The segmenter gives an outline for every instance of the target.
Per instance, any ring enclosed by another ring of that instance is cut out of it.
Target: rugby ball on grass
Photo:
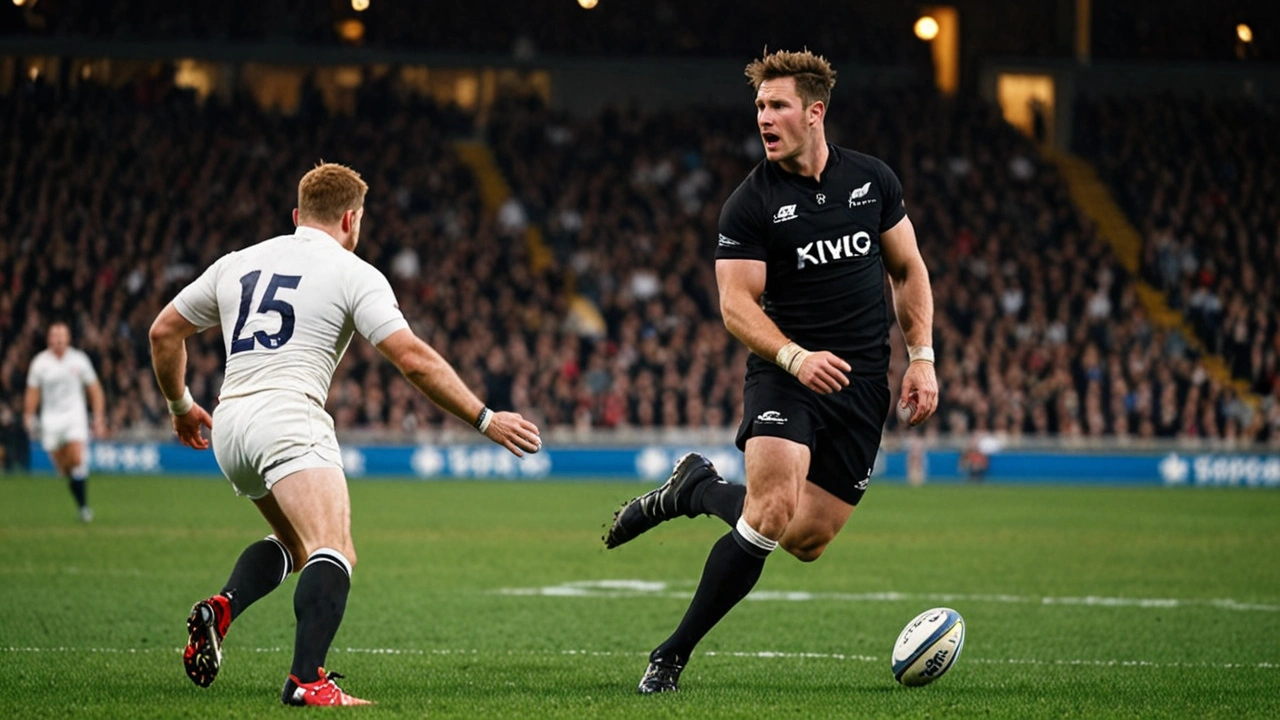
[[[898,637],[892,652],[892,668],[895,679],[901,684],[912,687],[925,685],[937,679],[947,672],[957,659],[962,649],[965,636],[965,626],[963,618],[953,609],[940,607],[925,611],[908,623]]]

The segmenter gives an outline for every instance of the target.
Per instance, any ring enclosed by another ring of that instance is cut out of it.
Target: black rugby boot
[[[649,694],[678,691],[678,683],[684,664],[678,663],[671,659],[651,656],[647,669],[639,684],[637,690],[638,694]]]
[[[613,521],[603,538],[606,547],[611,549],[626,543],[663,522],[681,516],[693,518],[700,514],[702,510],[693,510],[691,501],[695,488],[705,482],[719,479],[711,461],[700,453],[692,452],[680,458],[666,482],[657,488],[625,503],[614,515]]]

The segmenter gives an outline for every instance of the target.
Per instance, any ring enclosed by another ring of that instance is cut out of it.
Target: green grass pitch
[[[674,521],[618,550],[606,551],[598,538],[614,507],[646,486],[615,482],[471,483],[362,480],[351,484],[354,535],[359,555],[347,615],[328,660],[348,691],[380,705],[348,711],[363,717],[683,717],[1280,718],[1280,491],[876,485],[826,555],[810,565],[779,552],[770,560],[757,590],[706,638],[674,695],[642,697],[633,693],[648,651],[675,627],[712,542],[727,529],[715,518]],[[291,659],[293,579],[237,619],[226,641],[223,671],[210,689],[195,688],[180,669],[185,617],[191,604],[219,589],[241,548],[267,532],[254,509],[220,480],[96,476],[90,486],[96,522],[81,526],[61,481],[0,477],[0,718],[259,718],[297,714],[277,701]],[[924,689],[901,688],[892,679],[888,654],[900,628],[917,613],[938,604],[956,608],[968,621],[965,651],[948,675]]]

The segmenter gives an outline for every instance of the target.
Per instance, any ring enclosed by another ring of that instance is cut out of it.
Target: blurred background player
[[[720,213],[716,275],[725,327],[753,352],[747,363],[743,416],[735,444],[745,452],[746,487],[724,483],[706,458],[694,452],[682,458],[665,485],[629,502],[617,513],[604,541],[613,548],[669,518],[709,513],[724,519],[733,529],[713,546],[694,597],[677,630],[653,651],[638,690],[642,693],[674,691],[697,642],[755,586],[768,555],[779,546],[804,562],[814,562],[844,525],[867,488],[889,407],[889,327],[884,278],[890,278],[898,322],[909,349],[910,364],[903,377],[898,405],[910,425],[923,423],[937,407],[938,391],[933,365],[931,286],[897,178],[882,160],[826,143],[824,120],[836,74],[825,59],[812,53],[777,51],[747,65],[746,74],[756,91],[757,122],[766,157],[728,199]]]
[[[93,512],[87,501],[87,482],[89,475],[89,464],[86,450],[90,434],[89,416],[86,407],[86,392],[92,405],[93,435],[102,438],[106,432],[104,393],[92,363],[85,353],[70,346],[70,328],[65,322],[55,322],[47,330],[47,348],[36,355],[29,368],[24,404],[24,424],[33,437],[38,431],[44,451],[48,453],[56,472],[68,478],[70,490],[77,504],[80,520],[87,523],[93,520]]]
[[[188,675],[200,687],[211,685],[221,665],[221,644],[232,620],[251,604],[276,588],[295,568],[302,568],[293,600],[297,624],[293,663],[281,697],[289,705],[363,705],[369,702],[346,694],[322,665],[344,613],[356,556],[350,533],[350,501],[332,417],[323,409],[333,374],[355,331],[371,342],[428,398],[516,455],[541,449],[538,427],[513,412],[492,412],[469,390],[446,360],[410,330],[385,275],[356,256],[367,185],[353,169],[326,162],[306,173],[299,183],[294,232],[223,256],[161,311],[150,331],[154,369],[180,440],[190,448],[209,448],[200,428],[209,426],[217,462],[238,493],[252,499],[275,533],[243,550],[222,592],[193,606],[184,661]],[[227,355],[226,376],[213,417],[194,402],[185,381],[187,336],[221,325]]]

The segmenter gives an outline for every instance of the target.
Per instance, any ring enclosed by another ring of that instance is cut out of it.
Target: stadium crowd
[[[165,424],[165,409],[150,372],[147,328],[162,306],[201,269],[226,252],[291,230],[290,213],[296,202],[295,189],[280,178],[296,178],[321,159],[339,159],[359,168],[375,190],[368,199],[366,258],[404,278],[410,252],[421,254],[427,266],[412,287],[401,287],[408,317],[416,317],[414,300],[453,305],[454,290],[483,294],[465,283],[486,280],[474,267],[482,257],[514,288],[517,272],[506,272],[506,251],[481,219],[474,178],[447,147],[449,133],[469,131],[470,119],[458,111],[407,98],[396,99],[396,111],[383,114],[390,98],[371,94],[361,98],[366,114],[317,118],[318,99],[305,100],[296,118],[259,113],[249,99],[198,106],[191,93],[146,83],[117,92],[87,82],[62,95],[37,82],[28,84],[0,109],[8,133],[0,157],[0,237],[0,393],[11,407],[20,402],[28,362],[44,343],[44,327],[55,318],[70,321],[74,344],[92,355],[110,402],[110,426],[116,430]],[[343,423],[376,425],[405,406],[386,400],[377,368],[368,379],[368,393],[344,376],[335,381],[335,407]],[[192,392],[210,407],[221,380],[222,340],[214,331],[192,342]],[[345,368],[362,368],[377,351],[357,343]],[[464,323],[454,310],[451,329],[461,333]],[[427,334],[447,346],[435,324]],[[553,311],[551,301],[527,306]]]
[[[0,109],[9,134],[0,162],[0,398],[11,407],[20,398],[27,364],[43,343],[44,326],[55,317],[70,319],[75,343],[94,358],[108,396],[114,431],[162,429],[168,418],[149,371],[146,329],[159,308],[220,253],[288,231],[294,190],[280,179],[297,177],[320,158],[349,163],[371,183],[361,255],[389,274],[407,317],[495,407],[511,407],[545,427],[735,427],[738,417],[745,350],[725,332],[718,317],[712,262],[718,207],[761,155],[746,88],[742,109],[659,111],[614,107],[593,118],[572,118],[527,99],[507,99],[486,128],[474,128],[466,114],[371,85],[353,117],[327,116],[321,103],[305,102],[297,118],[263,114],[247,99],[201,104],[174,88],[110,91],[87,84],[61,96],[35,82]],[[928,432],[985,432],[1007,437],[1067,436],[1280,438],[1280,418],[1255,411],[1231,389],[1212,380],[1180,336],[1147,323],[1128,275],[1072,208],[1059,178],[991,107],[971,100],[945,100],[929,90],[898,90],[836,101],[828,120],[832,141],[882,157],[899,173],[936,292],[935,332],[943,405]],[[335,378],[329,404],[339,427],[408,435],[446,423],[440,411],[391,377],[392,370],[367,343],[355,342]],[[482,211],[476,180],[450,148],[450,137],[484,132],[516,192],[494,217]],[[192,345],[192,392],[210,408],[221,380],[222,338],[208,332]],[[532,261],[525,230],[538,228],[555,261],[540,271]],[[895,335],[897,364],[906,355]]]
[[[1264,400],[1263,413],[1280,413],[1280,252],[1280,210],[1273,199],[1280,193],[1280,146],[1273,132],[1280,122],[1280,108],[1260,101],[1161,96],[1089,98],[1078,105],[1078,147],[1091,158],[1143,238],[1141,274],[1146,281],[1164,291],[1171,305],[1184,313],[1207,348],[1223,357],[1233,374]]]
[[[1276,438],[1276,420],[1255,412],[1231,387],[1212,380],[1181,336],[1148,323],[1129,278],[1110,251],[1075,212],[1054,169],[1039,162],[1031,145],[1002,121],[994,108],[971,101],[946,102],[930,91],[861,94],[851,108],[834,102],[828,122],[833,141],[882,157],[898,171],[934,284],[942,405],[930,428],[944,432],[975,431],[1012,439],[1024,435],[1242,438]],[[615,110],[584,122],[527,104],[498,113],[491,138],[521,193],[521,213],[546,228],[562,266],[573,270],[577,287],[598,302],[609,321],[609,341],[592,349],[594,365],[608,367],[610,353],[618,353],[614,375],[647,388],[659,381],[657,417],[669,417],[688,407],[681,421],[697,426],[699,409],[720,419],[734,417],[734,387],[724,370],[741,368],[741,349],[731,344],[728,363],[701,365],[702,343],[689,348],[684,333],[707,339],[715,335],[714,299],[700,294],[712,282],[710,234],[720,203],[761,156],[749,111],[695,109],[657,115]],[[636,364],[620,318],[634,318],[637,299],[642,303],[640,332],[656,335],[677,372],[656,371],[648,361]],[[579,394],[598,422],[613,423],[600,395],[586,387]],[[695,328],[684,329],[690,317],[700,317]]]

